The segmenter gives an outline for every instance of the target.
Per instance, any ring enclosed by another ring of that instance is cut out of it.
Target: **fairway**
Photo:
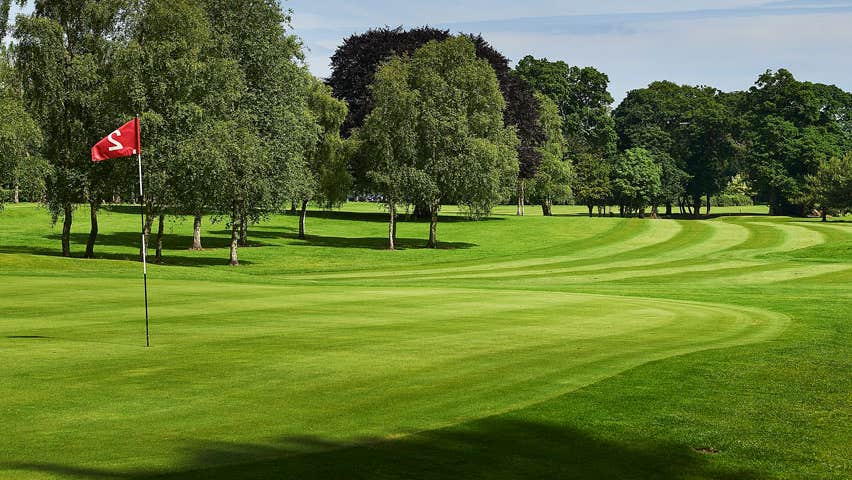
[[[574,207],[557,207],[555,217],[514,217],[506,206],[488,221],[468,222],[447,207],[438,228],[441,250],[422,249],[429,223],[404,222],[399,225],[399,252],[384,251],[385,215],[373,204],[350,204],[341,211],[309,213],[307,240],[296,239],[298,217],[278,215],[249,230],[250,248],[240,249],[240,268],[227,267],[228,231],[205,218],[204,252],[190,252],[191,219],[167,224],[165,265],[149,267],[152,348],[145,348],[140,265],[136,260],[138,218],[131,207],[113,207],[102,215],[97,260],[61,259],[47,212],[33,205],[8,205],[0,215],[0,478],[412,478],[514,478],[540,476],[584,478],[844,478],[850,471],[850,317],[852,313],[852,224],[765,216],[759,206],[705,220],[655,220],[585,217]],[[88,226],[75,225],[76,256]]]

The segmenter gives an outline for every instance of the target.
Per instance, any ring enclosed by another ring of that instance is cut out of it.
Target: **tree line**
[[[76,207],[88,204],[90,228],[85,257],[93,258],[98,232],[98,212],[105,203],[127,201],[143,204],[145,235],[155,232],[155,261],[161,261],[165,215],[194,217],[193,248],[200,249],[202,216],[225,222],[231,233],[230,264],[238,265],[238,247],[247,243],[249,227],[272,213],[298,211],[300,238],[305,236],[307,208],[312,201],[329,208],[341,204],[353,192],[379,194],[388,212],[388,247],[394,249],[397,216],[404,211],[429,220],[428,246],[437,247],[439,210],[443,204],[460,204],[472,218],[489,215],[494,204],[516,198],[520,216],[528,202],[538,203],[547,216],[555,203],[585,204],[591,214],[617,204],[622,215],[671,213],[697,214],[717,196],[734,190],[768,203],[773,214],[849,208],[851,201],[852,95],[833,86],[798,81],[786,70],[764,73],[749,91],[725,93],[707,86],[685,86],[663,81],[630,92],[614,111],[608,76],[596,69],[526,56],[514,67],[482,37],[431,28],[371,30],[345,38],[332,58],[332,75],[323,82],[308,73],[300,41],[290,29],[291,13],[272,0],[40,0],[8,30],[9,0],[0,0],[0,40],[10,33],[12,42],[0,58],[0,183],[28,199],[43,201],[62,228],[62,254],[70,256],[70,231]],[[136,198],[133,162],[89,162],[88,147],[136,113],[141,116],[146,198]]]

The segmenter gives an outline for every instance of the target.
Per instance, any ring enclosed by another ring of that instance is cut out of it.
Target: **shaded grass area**
[[[13,206],[0,215],[0,385],[4,400],[0,420],[6,432],[0,447],[0,478],[655,478],[666,479],[848,478],[850,474],[851,375],[852,261],[847,251],[852,235],[848,224],[759,216],[730,216],[694,221],[586,218],[571,208],[560,218],[502,216],[495,222],[448,222],[439,226],[439,237],[458,248],[438,252],[417,247],[425,226],[415,221],[401,224],[400,236],[412,247],[395,253],[380,250],[385,229],[372,205],[353,205],[342,215],[311,215],[307,242],[294,238],[295,217],[275,217],[250,231],[258,246],[241,250],[247,266],[233,270],[221,264],[221,225],[206,225],[207,252],[186,252],[190,222],[170,222],[166,266],[151,268],[154,349],[143,349],[137,262],[117,260],[135,254],[133,211],[105,214],[102,229],[115,240],[99,245],[101,261],[56,258],[57,243],[37,208]],[[12,250],[18,244],[38,251]]]

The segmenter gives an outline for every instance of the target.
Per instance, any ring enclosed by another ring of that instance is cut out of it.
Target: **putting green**
[[[337,288],[325,292],[309,286],[269,286],[177,281],[152,281],[156,302],[153,349],[142,348],[135,281],[93,280],[70,286],[66,280],[39,277],[18,279],[28,287],[16,292],[14,313],[0,327],[5,378],[28,387],[8,390],[3,401],[6,412],[14,412],[3,425],[7,433],[0,455],[8,463],[24,468],[31,451],[58,463],[154,471],[193,466],[183,463],[182,453],[196,442],[274,443],[283,438],[307,435],[340,442],[358,442],[365,438],[386,438],[488,416],[545,400],[611,376],[642,363],[700,350],[750,343],[775,336],[786,323],[784,316],[755,309],[688,302],[581,294],[457,288]],[[80,436],[97,438],[109,450],[93,450]],[[44,315],[45,302],[53,302],[53,314]],[[61,308],[76,300],[74,312]],[[61,292],[45,299],[44,291]]]

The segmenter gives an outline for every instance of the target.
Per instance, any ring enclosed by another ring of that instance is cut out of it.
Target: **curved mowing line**
[[[293,278],[302,280],[350,279],[355,278],[362,279],[392,277],[421,277],[431,275],[439,275],[449,273],[491,271],[505,269],[518,269],[548,265],[571,261],[586,261],[591,259],[608,258],[615,252],[623,253],[639,249],[663,241],[667,241],[678,234],[682,228],[677,222],[666,222],[658,228],[652,228],[648,222],[633,220],[622,223],[629,227],[624,230],[631,235],[624,238],[616,235],[602,238],[603,243],[597,243],[585,249],[581,249],[569,255],[555,256],[498,262],[482,263],[468,266],[450,265],[439,268],[425,268],[396,271],[365,271],[354,273],[337,273],[298,275]]]

